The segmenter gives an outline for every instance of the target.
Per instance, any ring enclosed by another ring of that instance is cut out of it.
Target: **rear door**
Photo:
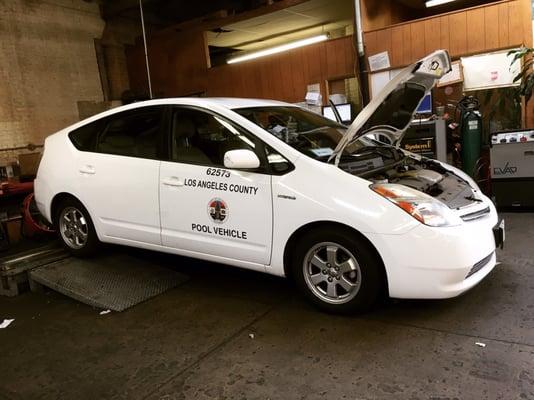
[[[97,123],[101,124],[101,131],[97,136],[93,152],[79,152],[77,170],[79,175],[80,195],[82,201],[89,210],[100,234],[108,237],[153,244],[161,244],[159,212],[159,172],[162,144],[164,106],[148,106],[115,114]]]
[[[177,107],[172,110],[170,121],[171,135],[171,161],[161,162],[160,181],[161,232],[163,245],[188,251],[264,265],[269,264],[272,233],[272,213],[271,176],[266,172],[265,151],[259,140],[226,118],[201,109]],[[262,166],[255,170],[236,170],[225,168],[223,160],[226,150],[249,149],[255,152],[262,161]]]

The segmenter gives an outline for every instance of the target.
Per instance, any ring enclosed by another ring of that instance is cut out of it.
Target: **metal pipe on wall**
[[[355,26],[357,46],[357,51],[359,75],[358,82],[359,80],[360,89],[362,100],[362,106],[365,106],[370,101],[368,79],[368,74],[366,70],[365,50],[363,40],[363,33],[360,0],[354,0],[355,20]]]
[[[355,10],[355,27],[357,42],[357,47],[359,57],[364,55],[363,36],[362,24],[361,15],[361,11],[360,0],[354,0]]]
[[[149,90],[149,94],[151,100],[153,97],[150,71],[148,53],[145,28],[144,19],[142,0],[139,0],[140,13],[142,28],[144,47],[146,66],[148,84]]]

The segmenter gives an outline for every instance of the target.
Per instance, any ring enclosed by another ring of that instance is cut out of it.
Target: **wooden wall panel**
[[[338,74],[337,67],[338,65],[336,51],[335,46],[327,46],[326,49],[327,69],[326,71],[327,75],[332,76],[337,76]]]
[[[426,54],[430,53],[436,50],[437,47],[439,47],[441,39],[441,24],[439,18],[432,18],[424,21],[425,33],[424,32],[425,50]]]
[[[522,43],[529,47],[534,47],[533,29],[533,25],[532,20],[534,20],[534,14],[533,16],[534,9],[530,0],[520,0],[521,10],[521,20],[523,24],[523,39]],[[531,16],[531,21],[527,20],[529,19],[524,16]],[[534,106],[532,111],[534,115]],[[529,126],[534,126],[533,124]]]
[[[416,61],[421,57],[437,49],[447,49],[453,59],[463,56],[510,48],[522,45],[533,47],[532,17],[531,0],[503,0],[498,2],[470,8],[458,11],[383,27],[364,32],[364,43],[367,56],[373,55],[379,52],[388,51],[392,68],[399,68]],[[530,104],[524,115],[526,119],[525,126],[534,126],[534,106]],[[375,1],[363,1],[368,4],[383,3]]]
[[[466,36],[467,40],[467,53],[476,53],[484,51],[487,48],[485,44],[485,13],[484,8],[476,8],[466,12],[466,22],[468,27]]]
[[[345,72],[346,60],[347,54],[345,54],[345,47],[343,41],[337,40],[332,43],[332,47],[335,53],[336,59],[336,74],[332,76],[342,76]],[[315,61],[308,57],[306,59],[310,62],[316,63]],[[315,78],[320,78],[319,74],[317,74]],[[312,78],[311,73],[308,79]]]
[[[522,8],[518,0],[509,4],[509,17],[508,21],[509,25],[508,27],[509,43],[520,45],[523,41],[523,27],[521,15],[521,10]]]
[[[149,51],[154,92],[159,96],[176,96],[203,93],[214,95],[225,95],[278,98],[293,101],[303,100],[307,84],[320,83],[325,94],[324,80],[354,75],[356,57],[352,37],[346,37],[327,41],[278,55],[238,64],[208,68],[205,37],[203,32],[178,33],[172,32],[149,41]],[[365,54],[371,55],[388,50],[392,69],[407,65],[437,48],[447,48],[453,58],[469,54],[524,44],[532,47],[530,0],[506,0],[496,4],[491,4],[471,9],[399,24],[380,29],[364,32]],[[126,50],[131,89],[139,91],[146,90],[147,85],[142,42]]]
[[[212,96],[229,96],[263,98],[268,98],[296,102],[303,101],[307,90],[307,85],[317,83],[321,84],[321,92],[326,98],[325,80],[353,76],[354,70],[355,55],[352,35],[305,47],[284,53],[242,63],[215,67],[208,70],[207,95]]]
[[[373,32],[365,32],[363,35],[364,44],[365,48],[365,53],[368,55],[373,55],[378,53],[377,36],[377,32],[375,31],[371,31]]]
[[[424,13],[422,11],[406,6],[397,0],[360,0],[360,5],[361,9],[363,30],[366,31],[384,28],[390,25],[400,23],[409,19],[424,17]]]
[[[371,31],[364,32],[364,42],[367,55],[373,55],[379,52],[388,51],[390,56],[391,67],[395,68],[410,64],[426,54],[438,49],[447,49],[453,58],[466,55],[481,53],[502,48],[507,48],[523,44],[532,47],[532,34],[530,0],[504,0],[500,3],[485,5],[464,10],[398,24]]]
[[[268,63],[263,60],[260,59],[253,61],[261,72],[261,91],[259,91],[257,97],[264,98],[268,92],[269,94],[272,90],[272,85],[271,80],[266,78],[270,76],[270,71]],[[234,65],[227,65],[229,66],[211,68],[208,72],[208,92],[216,93],[216,95],[225,96],[225,92],[215,92],[212,90],[211,79],[210,79],[212,71],[216,70],[220,70],[219,79],[226,80],[230,85],[232,80],[227,77],[231,76],[229,71],[230,71]],[[291,71],[292,75],[294,75],[294,79],[296,82],[298,77],[301,72],[301,68],[296,68]],[[293,57],[295,63],[298,63],[297,58]]]
[[[392,44],[391,31],[392,31],[389,27],[388,29],[384,29],[377,32],[377,40],[380,51],[389,51],[391,54],[391,42]]]
[[[488,49],[495,49],[499,47],[499,6],[497,5],[485,7],[484,10],[484,31],[485,47]]]
[[[303,101],[306,93],[307,85],[317,83],[321,84],[321,92],[325,97],[325,80],[335,78],[354,76],[356,56],[352,36],[335,39],[283,53],[246,62],[209,68],[205,52],[205,43],[203,33],[191,34],[172,34],[159,37],[149,44],[149,50],[153,92],[158,97],[181,96],[195,94],[203,94],[213,96],[224,96],[269,98],[294,102]],[[127,57],[131,88],[138,93],[148,93],[143,47],[140,43],[128,49]]]
[[[498,4],[499,16],[499,23],[498,27],[499,37],[499,47],[503,47],[509,44],[509,40],[509,31],[508,33],[509,25],[508,23],[509,19],[509,7],[508,3]]]
[[[144,55],[143,48],[139,46],[129,46],[125,48],[126,56],[127,66],[131,90],[135,92],[144,93],[148,85],[146,70],[143,63]]]
[[[167,35],[148,42],[152,86],[155,97],[189,95],[204,92],[206,85],[206,74],[208,62],[205,47],[205,36],[203,32],[177,33],[173,32]],[[143,46],[140,42],[127,50],[127,56],[128,72],[131,77],[130,86],[134,92],[148,94],[148,85],[146,77],[146,70]]]
[[[312,46],[303,48],[303,56],[306,63],[306,69],[308,76],[308,80],[315,82],[319,82],[321,75],[321,66],[319,61],[318,52],[319,48],[316,46]],[[335,49],[344,55],[344,48],[339,48],[339,47]],[[345,58],[343,57],[341,61],[344,65]]]
[[[345,63],[344,71],[353,71],[356,77],[357,71],[356,69],[358,65],[356,50],[356,43],[352,40],[343,40],[344,45]]]
[[[414,56],[412,56],[411,45],[411,26],[409,24],[401,26],[403,27],[403,65],[407,65],[411,63],[414,58]]]
[[[411,28],[411,54],[412,58],[419,59],[425,56],[426,53],[425,48],[425,28],[424,21],[418,21],[410,24]]]
[[[327,67],[328,63],[327,58],[326,43],[322,43],[321,58],[321,71],[327,71]],[[324,82],[321,82],[321,89],[322,93],[325,93],[326,87],[324,84]]]
[[[450,35],[449,18],[448,16],[444,16],[439,18],[440,22],[440,39],[439,44],[441,49],[449,49],[450,47]]]
[[[452,54],[463,54],[467,53],[467,17],[466,12],[462,12],[458,13],[449,15],[449,25],[450,29],[449,31],[450,45],[449,49]]]
[[[404,44],[403,35],[403,26],[396,26],[391,29],[391,46],[390,61],[392,65],[402,65],[404,58],[404,53],[403,42]]]
[[[276,55],[273,57],[267,57],[266,61],[271,73],[270,75],[270,79],[272,83],[272,91],[277,94],[277,98],[281,98],[283,97],[285,81],[284,77],[281,72],[280,63],[280,55]],[[251,88],[248,84],[249,82],[245,82],[245,88],[238,93],[235,93],[238,98],[240,95],[239,93],[250,93]],[[241,66],[245,66],[246,63],[242,63]],[[306,64],[302,66],[306,69]],[[246,97],[255,97],[249,95]]]
[[[284,77],[290,76],[291,72],[291,68],[288,60],[281,55],[279,58],[279,69],[283,80],[282,91],[282,98],[291,98],[295,96],[293,94],[294,92],[293,84]],[[262,97],[267,97],[269,93],[262,93],[258,91],[254,91]],[[262,78],[257,77],[258,81]]]

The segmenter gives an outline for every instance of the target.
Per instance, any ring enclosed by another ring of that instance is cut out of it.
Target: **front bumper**
[[[369,237],[382,257],[386,270],[390,296],[395,298],[434,299],[455,297],[472,288],[488,275],[496,264],[496,242],[493,229],[498,219],[494,206],[490,204],[490,214],[484,217],[455,227],[437,228],[421,225],[403,235],[386,235],[374,234]]]

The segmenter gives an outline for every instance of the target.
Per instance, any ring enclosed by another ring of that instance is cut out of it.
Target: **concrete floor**
[[[442,301],[390,301],[367,315],[351,317],[332,316],[318,312],[293,293],[291,286],[283,279],[182,258],[136,252],[138,256],[160,264],[174,263],[177,269],[192,277],[182,286],[124,312],[99,315],[99,311],[53,292],[42,294],[27,293],[16,298],[0,298],[0,317],[16,318],[12,325],[0,331],[0,399],[96,399],[107,398],[148,399],[496,399],[534,399],[534,214],[507,214],[507,249],[499,254],[507,260],[478,286],[460,298]]]

